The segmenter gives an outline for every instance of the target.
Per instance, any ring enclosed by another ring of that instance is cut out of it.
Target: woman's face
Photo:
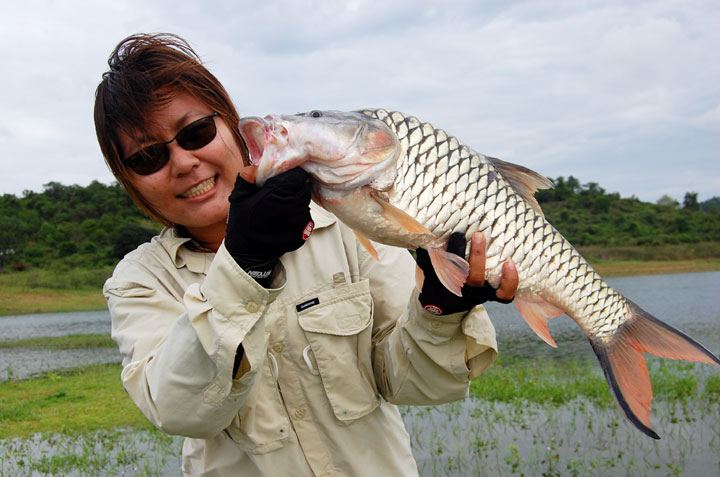
[[[216,136],[210,143],[196,150],[185,150],[175,141],[167,145],[169,152],[169,160],[161,169],[148,175],[141,175],[129,170],[130,181],[159,214],[172,223],[184,226],[196,239],[209,244],[219,243],[224,236],[229,204],[228,197],[233,189],[236,176],[243,166],[242,155],[226,123],[219,115],[214,120],[217,130]],[[184,127],[194,121],[214,113],[207,105],[190,95],[181,93],[174,96],[167,106],[155,113],[148,123],[158,125],[156,129],[144,132],[144,137],[131,137],[122,134],[120,138],[122,156],[127,157],[148,145],[170,140]]]

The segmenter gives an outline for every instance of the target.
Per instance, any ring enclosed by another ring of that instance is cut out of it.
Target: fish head
[[[246,144],[251,163],[258,166],[256,185],[261,186],[269,178],[296,167],[303,167],[316,183],[333,190],[348,190],[372,183],[380,188],[391,186],[395,171],[395,163],[400,155],[400,143],[394,132],[383,122],[356,112],[324,111],[314,111],[295,115],[268,115],[263,118],[255,117],[242,118],[239,123],[239,130]]]

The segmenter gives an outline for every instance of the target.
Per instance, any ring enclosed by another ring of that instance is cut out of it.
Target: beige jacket
[[[435,317],[420,308],[413,280],[415,263],[407,250],[377,245],[380,261],[373,259],[358,243],[351,231],[327,212],[312,206],[316,229],[300,250],[284,255],[275,271],[273,289],[263,289],[237,265],[222,245],[216,254],[192,252],[182,245],[187,241],[167,230],[125,257],[103,287],[112,318],[112,335],[123,356],[122,384],[137,406],[154,425],[170,434],[187,436],[183,449],[183,472],[187,475],[299,476],[310,475],[417,475],[408,435],[395,404],[438,404],[466,397],[470,380],[491,365],[497,353],[494,329],[483,307],[478,306],[469,313]],[[239,379],[232,379],[235,352],[241,342],[251,369]]]

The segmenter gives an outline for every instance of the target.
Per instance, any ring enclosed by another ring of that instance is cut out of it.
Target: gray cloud
[[[503,3],[463,1],[442,4],[428,1],[287,1],[275,2],[113,2],[106,5],[71,1],[48,5],[39,16],[31,7],[17,5],[0,20],[0,55],[5,73],[0,79],[0,145],[4,159],[0,165],[0,193],[19,193],[24,189],[38,190],[48,181],[86,184],[93,180],[111,181],[96,144],[91,116],[93,95],[109,53],[121,38],[137,31],[173,31],[187,38],[227,87],[243,114],[287,113],[319,108],[342,109],[377,106],[399,109],[440,125],[479,151],[531,167],[550,177],[574,175],[583,182],[596,181],[608,190],[652,201],[666,193],[680,200],[686,190],[699,191],[701,200],[720,194],[720,161],[717,134],[720,129],[720,7],[713,1],[579,2],[536,1]]]

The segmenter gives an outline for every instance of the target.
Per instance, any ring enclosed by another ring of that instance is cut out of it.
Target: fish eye
[[[309,113],[309,116],[313,118],[319,118],[323,115],[321,111],[314,110]]]

